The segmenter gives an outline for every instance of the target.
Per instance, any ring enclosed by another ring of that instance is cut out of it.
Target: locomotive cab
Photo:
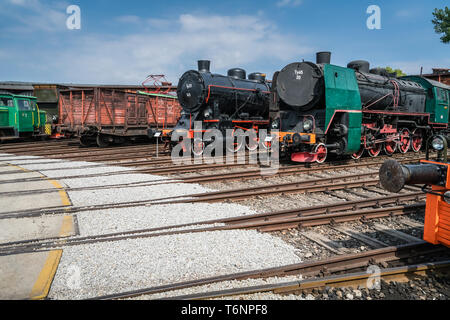
[[[35,97],[9,94],[0,94],[0,142],[6,140],[12,140],[20,138],[41,137],[46,137],[48,136],[45,131],[46,119],[46,112],[40,110],[36,102],[37,98]]]
[[[398,192],[402,190],[405,185],[423,185],[422,190],[427,194],[424,225],[424,232],[423,239],[433,244],[441,244],[450,247],[450,165],[447,158],[448,144],[448,137],[441,135],[436,135],[428,139],[426,149],[426,160],[420,161],[420,164],[403,165],[394,160],[388,160],[381,166],[379,174],[381,184],[384,189],[391,192]],[[431,151],[436,152],[436,160],[430,160]]]

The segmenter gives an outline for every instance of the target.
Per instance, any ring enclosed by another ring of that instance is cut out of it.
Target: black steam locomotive
[[[271,87],[270,82],[266,81],[265,74],[259,73],[250,73],[246,79],[246,71],[239,68],[229,69],[227,76],[210,73],[210,61],[202,60],[198,62],[198,70],[191,70],[184,73],[179,81],[177,91],[178,100],[183,109],[180,120],[174,130],[177,134],[182,130],[189,139],[194,139],[194,122],[198,121],[202,122],[202,132],[213,129],[220,130],[225,138],[227,130],[235,130],[240,129],[244,131],[253,129],[257,131],[261,128],[267,128],[269,121],[268,117],[269,111],[269,99]],[[247,141],[247,147],[251,149],[257,146],[257,141]],[[200,146],[199,153],[205,148],[205,141],[193,141]],[[237,151],[243,147],[243,143],[233,146],[233,151]],[[171,141],[177,143],[179,141]]]
[[[210,73],[210,61],[198,61],[198,71],[192,70],[183,74],[178,84],[178,100],[184,110],[174,132],[184,131],[189,139],[199,146],[200,154],[205,147],[205,141],[194,137],[194,121],[202,122],[202,133],[212,129],[220,130],[224,137],[227,129],[248,131],[266,129],[277,135],[281,154],[296,162],[324,162],[330,152],[339,156],[346,155],[359,159],[365,151],[374,158],[384,150],[389,156],[398,151],[404,154],[410,150],[417,152],[421,149],[424,139],[435,133],[448,134],[450,87],[432,80],[417,76],[397,77],[380,68],[370,69],[369,62],[360,60],[351,62],[345,67],[331,65],[331,52],[318,52],[316,62],[294,62],[275,73],[272,82],[267,81],[264,74],[252,73],[246,79],[246,72],[240,68],[230,69],[227,76]],[[261,144],[256,135],[245,140],[247,149],[254,150]],[[241,150],[245,143],[241,139],[241,143],[233,143],[233,151]],[[177,137],[171,143],[180,143]]]

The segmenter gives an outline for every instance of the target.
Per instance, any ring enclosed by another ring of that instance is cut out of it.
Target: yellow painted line
[[[63,189],[63,188],[58,181],[54,180],[49,180],[49,182],[53,184],[57,189]]]
[[[48,294],[49,290],[61,258],[62,254],[62,250],[53,250],[48,253],[46,261],[43,268],[40,273],[32,289],[30,296],[30,300],[40,300],[46,298]]]
[[[30,172],[30,170],[24,168],[11,164],[7,163],[7,165],[18,169],[25,172]]]
[[[71,202],[67,194],[64,190],[59,190],[59,194],[61,198],[63,206],[71,206]]]
[[[62,203],[63,206],[70,206],[71,204],[71,202],[68,195],[64,189],[58,181],[47,179],[47,180],[55,186],[55,188],[59,189],[59,193]]]
[[[74,234],[74,228],[73,217],[70,215],[66,216],[64,216],[63,219],[62,226],[59,235],[61,237],[66,237],[70,236]]]
[[[63,250],[53,250],[48,253],[46,261],[31,291],[30,296],[30,300],[41,300],[47,297],[52,282],[58,267],[62,254]],[[66,237],[72,235],[74,230],[73,216],[64,216],[63,219],[59,235],[61,237]],[[71,202],[66,192],[59,182],[49,179],[42,174],[43,178],[48,180],[58,191],[64,206],[70,206]],[[26,172],[33,172],[26,169],[9,163],[8,165],[19,169]]]
[[[59,193],[62,203],[63,206],[71,206],[72,204],[68,195],[64,189],[59,182],[55,180],[51,180],[44,175],[41,174],[42,178],[47,180],[57,189],[59,189]],[[32,171],[15,165],[9,164],[8,165],[19,169],[26,172],[38,172],[36,171]]]

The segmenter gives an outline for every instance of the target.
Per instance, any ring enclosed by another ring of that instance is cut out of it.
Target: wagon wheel
[[[96,139],[97,145],[101,148],[105,148],[109,146],[110,144],[105,138],[102,134],[98,134]]]
[[[81,146],[84,147],[89,147],[91,143],[90,143],[89,139],[84,136],[81,136],[79,140]]]
[[[200,138],[196,138],[193,140],[192,147],[192,153],[196,156],[201,156],[203,153],[205,149],[205,143]]]
[[[423,130],[417,128],[413,131],[411,141],[411,150],[414,152],[419,152],[422,146],[423,142]]]
[[[376,157],[380,154],[382,149],[382,144],[380,143],[376,143],[372,148],[368,149],[369,156],[372,157]]]
[[[404,154],[407,153],[410,148],[411,144],[411,135],[409,130],[405,128],[401,130],[400,135],[400,142],[399,151]]]
[[[328,152],[326,146],[323,144],[319,144],[315,147],[314,152],[316,155],[317,153],[317,157],[316,162],[320,164],[325,162]]]
[[[384,144],[384,152],[389,156],[393,155],[395,153],[397,149],[397,145],[396,141],[392,140],[393,141],[386,141]]]
[[[351,156],[352,159],[357,160],[361,158],[364,153],[365,149],[364,146],[361,146],[360,150],[353,154]]]

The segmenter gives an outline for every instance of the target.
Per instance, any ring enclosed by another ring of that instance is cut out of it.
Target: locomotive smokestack
[[[323,51],[325,52],[318,52],[316,55],[316,63],[319,64],[330,64],[331,62],[331,52],[327,51]]]
[[[201,72],[210,72],[210,61],[208,60],[199,60],[198,63],[198,71]]]

